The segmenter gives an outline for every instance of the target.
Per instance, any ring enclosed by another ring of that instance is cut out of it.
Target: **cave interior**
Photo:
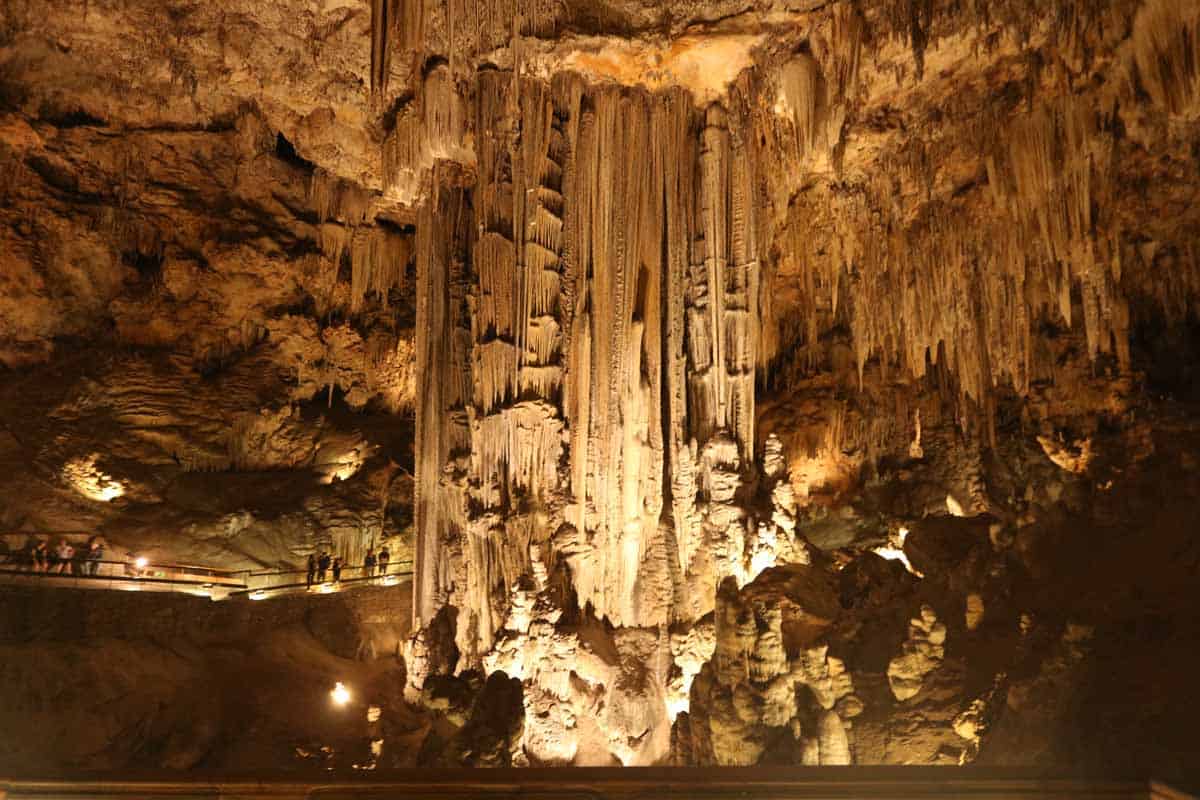
[[[1137,772],[1197,785],[1200,628],[1200,3],[1189,0],[265,0],[7,0],[0,16],[0,773],[57,775],[124,770],[285,770],[302,774],[417,767],[959,765]]]

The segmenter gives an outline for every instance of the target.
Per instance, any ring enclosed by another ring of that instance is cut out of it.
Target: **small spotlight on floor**
[[[341,682],[337,682],[330,693],[331,698],[334,704],[340,707],[346,706],[349,702],[351,698],[351,694],[348,688]]]

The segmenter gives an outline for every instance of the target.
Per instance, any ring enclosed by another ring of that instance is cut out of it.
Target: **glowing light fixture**
[[[250,600],[261,600],[267,598],[267,593],[262,590],[256,590],[249,595]]]
[[[145,569],[148,565],[148,560],[145,556],[136,558],[134,564],[139,569]]]
[[[344,683],[339,681],[331,691],[330,696],[333,703],[340,707],[344,707],[351,701],[351,693]]]

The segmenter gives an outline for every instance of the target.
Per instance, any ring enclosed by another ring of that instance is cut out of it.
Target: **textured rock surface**
[[[902,652],[889,663],[887,675],[893,693],[897,700],[904,701],[918,694],[927,675],[940,667],[944,657],[944,645],[946,634],[946,626],[937,620],[936,613],[928,606],[922,606],[919,615],[910,621],[908,636],[903,645]]]
[[[0,719],[8,731],[34,731],[34,735],[4,735],[0,764],[8,774],[48,774],[65,770],[118,770],[132,764],[180,771],[202,765],[237,771],[273,764],[281,768],[320,767],[321,760],[344,769],[367,758],[365,714],[369,703],[383,708],[384,765],[415,765],[416,746],[430,723],[403,704],[403,666],[391,658],[409,632],[410,593],[399,586],[324,597],[316,601],[226,602],[170,595],[109,592],[1,589],[5,611],[0,627],[3,680],[0,684]],[[328,693],[337,680],[352,686],[354,702],[345,709],[331,708]]]
[[[115,552],[230,567],[295,567],[322,548],[358,564],[372,545],[415,560],[411,638],[401,646],[393,625],[315,607],[295,647],[387,663],[413,764],[1061,763],[1150,767],[1169,777],[1195,762],[1189,642],[1194,642],[1195,541],[1200,194],[1200,10],[1185,0],[821,3],[802,0],[551,3],[544,0],[374,0],[359,3],[12,0],[0,9],[0,526],[16,535],[102,532]],[[72,745],[63,765],[249,765],[267,751],[214,752],[227,721],[186,710],[220,667],[206,638],[187,652],[110,637],[78,684],[104,702],[140,682],[182,709]],[[37,697],[77,654],[20,643],[9,687]],[[43,721],[65,737],[77,720],[56,700]],[[329,766],[319,743],[299,743],[310,768]]]

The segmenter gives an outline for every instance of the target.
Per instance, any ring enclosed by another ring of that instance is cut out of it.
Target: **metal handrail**
[[[233,572],[232,574],[246,575],[249,577],[254,577],[297,574],[303,575],[308,573],[308,569],[293,569],[291,570],[242,570]],[[388,561],[388,569],[394,566],[405,565],[411,566],[414,562],[410,559],[396,561]],[[341,568],[343,572],[364,570],[369,568],[363,565],[357,565],[355,566],[344,566]],[[378,564],[374,567],[371,567],[372,570],[378,569]]]
[[[337,592],[342,585],[391,584],[395,579],[412,576],[412,560],[389,562],[387,569],[381,573],[376,566],[369,574],[360,574],[368,569],[364,566],[343,568],[338,581],[332,580],[329,570],[325,581],[293,581],[285,583],[271,583],[269,579],[308,574],[306,570],[284,570],[251,574],[249,570],[233,572],[200,568],[189,571],[162,565],[147,565],[140,567],[129,561],[73,559],[67,572],[60,570],[63,561],[39,570],[27,557],[21,563],[21,568],[6,567],[0,563],[0,575],[9,575],[27,579],[43,579],[53,583],[70,583],[74,587],[107,583],[147,584],[155,586],[192,587],[213,591],[212,597],[253,595],[258,592],[273,593],[315,588],[321,592]],[[103,566],[105,571],[92,574],[90,565]]]
[[[7,564],[21,564],[23,569],[6,571],[38,575],[70,575],[78,577],[98,577],[90,573],[90,566],[119,568],[125,573],[118,577],[139,578],[168,573],[220,580],[236,580],[239,572],[203,567],[150,563],[140,566],[131,560],[91,559],[78,554],[68,561],[61,561],[48,552],[45,569],[38,569],[30,553],[9,554]],[[68,565],[68,572],[60,571],[64,564]]]
[[[362,584],[386,582],[390,579],[406,577],[412,577],[412,570],[352,578],[342,578],[336,581],[330,580],[310,584],[305,581],[269,586],[249,587],[228,592],[230,597],[248,596],[253,597],[261,593],[262,598],[268,596],[272,593],[296,590],[302,590],[309,591],[315,589],[321,593],[338,591],[344,585]]]
[[[254,574],[246,576],[246,584],[253,589],[279,588],[286,586],[308,586],[308,570],[284,570],[279,572]],[[341,568],[341,582],[374,579],[411,574],[412,561],[407,560],[399,562],[389,562],[386,571],[379,571],[379,567],[371,568],[370,572],[363,566]],[[314,572],[313,586],[332,582],[332,569],[327,569],[323,580],[318,578],[319,572]],[[276,580],[289,582],[275,582]]]
[[[240,577],[255,578],[298,574],[303,575],[307,574],[307,569],[278,570],[259,570],[251,569],[233,570],[193,565],[185,565],[170,563],[149,563],[139,567],[134,560],[90,559],[83,555],[76,554],[67,564],[78,565],[94,564],[115,566],[138,570],[144,573],[157,572],[169,572],[214,577],[236,578]],[[60,574],[50,572],[50,567],[58,567],[65,562],[58,561],[51,551],[47,551],[47,569],[43,571],[33,569],[32,554],[27,551],[7,553],[7,563],[17,563],[30,566],[23,571],[38,574]],[[388,569],[399,566],[412,566],[412,559],[388,561]],[[345,566],[341,568],[343,573],[367,570],[367,566]],[[0,559],[0,564],[5,563],[5,559]]]
[[[244,588],[244,584],[228,584],[206,583],[194,580],[186,580],[145,576],[98,574],[44,572],[25,570],[17,570],[0,568],[0,574],[13,575],[24,577],[35,577],[54,580],[128,582],[133,582],[151,584],[163,584],[238,589]]]

